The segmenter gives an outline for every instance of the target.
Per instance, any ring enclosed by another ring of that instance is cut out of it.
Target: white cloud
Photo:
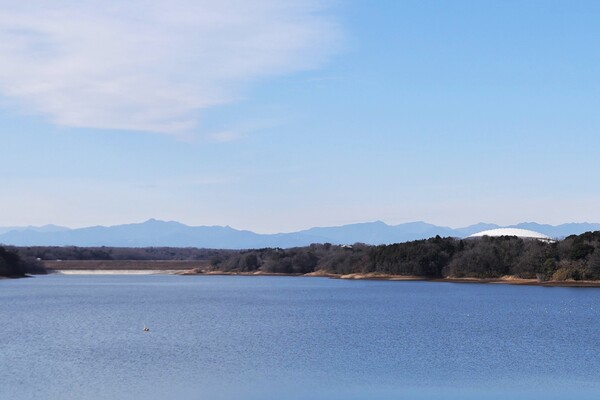
[[[52,122],[63,126],[114,129],[126,129],[178,134],[193,129],[202,109],[236,100],[243,84],[262,78],[317,67],[328,57],[339,39],[339,31],[333,20],[325,15],[318,0],[238,0],[78,1],[26,1],[20,2],[0,0],[0,94],[14,100],[27,111],[49,116]]]

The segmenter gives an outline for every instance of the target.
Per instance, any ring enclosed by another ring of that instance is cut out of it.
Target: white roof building
[[[514,228],[499,228],[497,229],[487,230],[476,233],[469,236],[468,238],[480,238],[484,236],[494,237],[507,236],[514,236],[525,239],[536,239],[541,241],[550,242],[554,242],[553,239],[539,232],[524,229]]]

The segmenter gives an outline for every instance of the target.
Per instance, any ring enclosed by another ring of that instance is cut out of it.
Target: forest
[[[7,254],[15,254],[23,260],[89,260],[210,260],[210,270],[214,271],[247,273],[259,271],[265,273],[300,274],[319,272],[334,274],[369,273],[396,275],[408,275],[429,278],[497,278],[508,275],[517,277],[556,281],[573,280],[600,280],[600,231],[570,236],[560,241],[550,243],[511,236],[497,237],[484,237],[480,239],[433,238],[389,245],[372,246],[358,243],[350,245],[336,245],[327,243],[287,249],[271,248],[244,250],[229,250],[161,247],[152,248],[74,247],[25,247],[2,250]],[[20,267],[23,274],[25,262],[21,261]]]
[[[222,254],[228,254],[230,250],[222,250],[195,248],[159,247],[100,247],[52,246],[35,246],[25,247],[5,246],[25,257],[43,260],[152,260],[207,260]]]
[[[301,274],[319,271],[335,274],[368,273],[417,276],[427,278],[498,278],[509,275],[521,278],[533,278],[556,281],[573,280],[600,280],[600,232],[589,232],[581,235],[570,236],[561,241],[551,243],[508,236],[465,240],[439,237],[390,245],[370,246],[359,244],[348,246],[339,246],[328,244],[316,244],[306,247],[287,249],[266,249],[243,251],[218,256],[212,259],[213,269],[223,271],[247,272],[258,270],[269,273],[280,273]]]
[[[42,263],[39,261],[30,257],[22,257],[18,251],[8,250],[4,247],[0,247],[0,277],[23,277],[29,274],[41,274],[46,273]]]

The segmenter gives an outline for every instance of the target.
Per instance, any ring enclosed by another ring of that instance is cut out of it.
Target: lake
[[[600,289],[419,282],[355,281],[301,277],[193,276],[158,275],[134,276],[71,276],[51,275],[25,279],[0,281],[0,398],[13,400],[200,399],[597,399],[600,395]]]

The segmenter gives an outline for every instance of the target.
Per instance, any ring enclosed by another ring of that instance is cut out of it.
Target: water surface
[[[600,288],[560,288],[419,282],[350,281],[319,278],[208,276],[52,276],[0,281],[0,365],[2,369],[0,399],[83,399],[95,400],[116,399],[445,399],[597,399],[600,395]],[[144,334],[145,324],[152,330]]]

